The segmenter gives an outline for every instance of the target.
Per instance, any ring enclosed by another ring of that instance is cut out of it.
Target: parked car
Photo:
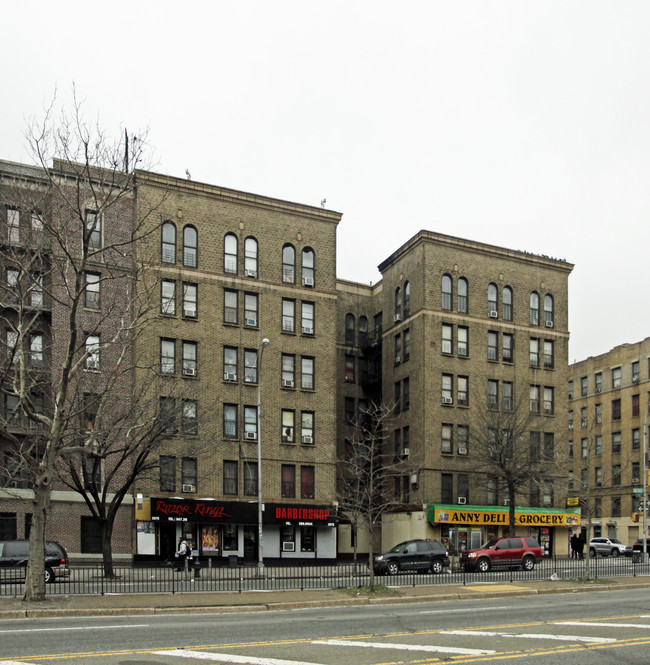
[[[460,562],[465,571],[475,570],[482,572],[488,572],[491,568],[504,567],[520,567],[525,570],[532,570],[537,562],[542,559],[542,548],[536,539],[532,537],[508,537],[497,539],[491,539],[480,548],[461,552]]]
[[[643,553],[643,539],[637,539],[632,547],[633,554],[638,552],[639,553]],[[646,553],[650,553],[650,538],[646,538]]]
[[[13,541],[0,541],[0,579],[4,581],[22,581],[25,576],[29,550],[29,540],[15,540]],[[70,573],[68,566],[68,556],[64,547],[57,542],[47,541],[45,545],[45,579],[46,583],[54,582],[57,578],[69,577]]]
[[[401,571],[410,571],[414,570],[429,571],[436,573],[441,573],[444,567],[448,567],[450,563],[448,552],[444,545],[440,541],[425,539],[417,539],[399,543],[386,553],[376,556],[373,563],[374,572],[379,575],[386,574],[394,575]]]
[[[632,552],[632,548],[630,545],[626,545],[617,539],[613,538],[599,537],[591,538],[589,545],[589,556],[593,558],[598,555],[605,556],[610,556],[617,557],[621,555],[627,556],[631,556]]]

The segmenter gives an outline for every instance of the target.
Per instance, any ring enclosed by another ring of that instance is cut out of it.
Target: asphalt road
[[[78,618],[20,619],[0,621],[0,665],[16,662],[91,665],[175,665],[210,662],[235,663],[254,665],[338,665],[351,662],[360,665],[383,663],[434,663],[451,660],[455,663],[545,663],[550,660],[571,665],[647,665],[650,640],[650,599],[646,588],[615,591],[476,599],[468,601],[306,609],[279,612]]]

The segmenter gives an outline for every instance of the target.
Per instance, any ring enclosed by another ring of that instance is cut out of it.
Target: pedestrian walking
[[[570,539],[570,559],[578,559],[578,541],[579,539],[577,534],[573,533]]]
[[[188,543],[182,536],[178,538],[178,546],[176,554],[176,568],[177,572],[181,572],[185,567],[188,554]]]
[[[584,558],[584,549],[586,540],[583,534],[580,534],[578,538],[578,549],[577,547],[578,554],[578,558],[581,560],[585,559]]]

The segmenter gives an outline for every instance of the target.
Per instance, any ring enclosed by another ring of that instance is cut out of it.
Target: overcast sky
[[[648,257],[650,241],[650,1],[420,1],[410,2],[239,0],[228,2],[115,1],[108,3],[23,0],[2,5],[3,33],[0,43],[0,158],[31,163],[24,136],[27,118],[39,115],[56,90],[60,102],[69,102],[72,83],[85,101],[85,114],[118,137],[121,126],[135,133],[148,126],[156,171],[204,182],[313,205],[321,205],[344,213],[338,232],[338,277],[366,283],[378,281],[377,265],[419,230],[425,229],[568,260],[576,265],[570,283],[570,362],[650,336]]]

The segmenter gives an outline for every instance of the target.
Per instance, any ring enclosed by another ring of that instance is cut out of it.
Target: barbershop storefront
[[[434,537],[438,538],[447,545],[451,554],[456,555],[461,551],[478,548],[489,539],[509,535],[509,508],[493,506],[465,506],[429,504],[427,510],[427,518],[435,533]],[[563,509],[515,507],[516,535],[535,537],[541,545],[544,556],[550,556],[554,554],[565,554],[571,530],[580,525],[580,510],[571,508]]]
[[[227,561],[233,557],[246,562],[256,562],[258,557],[258,506],[256,502],[229,502],[207,499],[197,500],[153,497],[136,502],[136,560],[173,560],[178,537],[182,536],[191,542],[193,553],[202,559],[211,559],[216,563]],[[265,503],[262,515],[264,561],[285,562],[311,560],[320,563],[336,560],[336,517],[334,507],[323,506]]]

